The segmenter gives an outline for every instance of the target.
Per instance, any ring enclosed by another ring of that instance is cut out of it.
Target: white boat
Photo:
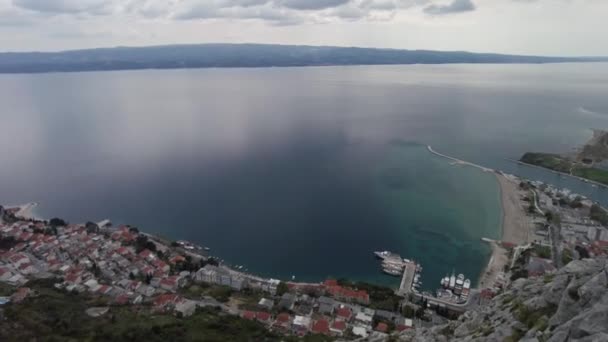
[[[443,278],[441,282],[441,284],[444,288],[448,288],[449,286],[450,281],[450,277],[446,275],[447,276]]]
[[[387,274],[393,276],[401,276],[402,274],[402,272],[398,270],[389,268],[383,268],[382,271]]]
[[[455,286],[456,278],[454,274],[452,274],[449,281],[449,286],[447,286],[451,289],[453,289]]]
[[[466,279],[464,282],[463,287],[463,291],[464,289],[468,290],[470,289],[471,283],[470,279]]]
[[[384,260],[392,260],[401,261],[401,257],[397,254],[395,254],[389,251],[376,251],[374,253],[377,258]]]

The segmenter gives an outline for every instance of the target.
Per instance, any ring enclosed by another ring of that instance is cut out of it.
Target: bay
[[[422,262],[424,287],[434,289],[445,272],[463,272],[474,281],[489,259],[490,250],[479,238],[500,236],[501,211],[498,186],[493,175],[472,168],[456,166],[426,151],[427,144],[444,153],[489,167],[566,187],[608,204],[607,190],[507,161],[529,151],[564,152],[587,141],[593,128],[608,127],[608,99],[605,95],[608,78],[608,64],[596,64],[371,66],[246,69],[160,70],[28,75],[0,75],[0,145],[3,151],[0,172],[0,203],[41,202],[40,216],[57,216],[76,222],[108,218],[117,223],[128,223],[172,239],[187,239],[211,247],[214,254],[266,276],[317,282],[328,277],[344,277],[393,285],[397,280],[381,274],[371,252],[388,249]]]

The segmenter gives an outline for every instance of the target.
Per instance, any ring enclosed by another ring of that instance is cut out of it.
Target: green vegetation
[[[608,171],[596,168],[582,166],[575,163],[555,154],[543,153],[532,153],[528,152],[523,155],[520,161],[530,164],[542,167],[556,171],[569,174],[600,183],[608,185]]]
[[[600,183],[608,185],[608,171],[601,169],[585,167],[580,167],[578,166],[573,169],[573,175],[594,181]]]
[[[8,341],[153,341],[273,341],[281,339],[256,322],[248,321],[235,316],[225,315],[213,309],[199,309],[193,316],[181,319],[171,315],[159,315],[150,313],[145,307],[111,307],[107,314],[98,318],[91,318],[84,313],[87,308],[103,303],[98,298],[61,292],[52,288],[52,281],[37,281],[29,285],[41,294],[34,298],[29,298],[19,304],[9,304],[5,307],[4,320],[0,321],[0,340]],[[313,337],[312,341],[320,341]]]
[[[545,274],[543,278],[543,282],[546,284],[552,282],[555,276],[554,274]]]
[[[520,161],[530,164],[539,166],[560,172],[567,173],[569,174],[572,166],[572,163],[569,161],[556,154],[542,153],[534,153],[528,152],[523,155]]]
[[[402,309],[402,314],[407,318],[414,318],[416,313],[416,309],[413,307],[409,305],[405,305]]]
[[[65,220],[58,218],[53,218],[49,221],[49,225],[53,227],[58,227],[67,226],[67,222]]]
[[[449,337],[453,336],[454,332],[454,326],[453,328],[451,324],[449,324],[442,328],[439,333],[445,336]]]
[[[564,249],[561,256],[563,265],[565,265],[572,261],[573,260],[573,256],[571,250],[567,249]]]
[[[7,284],[0,282],[0,296],[9,296],[13,294],[15,291],[17,289]]]
[[[534,247],[534,251],[537,256],[541,258],[548,259],[551,257],[551,248],[548,246],[539,245],[535,245]]]
[[[370,297],[370,307],[374,309],[379,309],[391,311],[398,311],[399,304],[402,298],[396,295],[395,294],[393,289],[363,282],[353,282],[343,279],[338,280],[338,282],[341,286],[349,287],[360,290],[366,290]]]
[[[281,296],[287,292],[289,291],[289,289],[286,283],[282,282],[280,282],[277,287],[276,294],[277,296]]]
[[[527,326],[529,329],[537,326],[543,317],[546,319],[554,315],[557,309],[556,305],[549,305],[545,307],[534,310],[529,309],[527,306],[520,301],[515,301],[512,310],[514,317]]]

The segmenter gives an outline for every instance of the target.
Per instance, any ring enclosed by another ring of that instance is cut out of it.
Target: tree
[[[276,295],[279,296],[281,296],[289,291],[289,289],[286,283],[282,282],[280,282],[277,287]]]
[[[402,310],[403,316],[405,316],[407,318],[414,318],[416,311],[413,307],[409,305],[405,305]]]
[[[49,225],[53,227],[60,227],[67,226],[67,222],[62,219],[58,218],[53,218],[49,221]]]
[[[90,221],[88,222],[86,222],[85,227],[87,231],[87,233],[91,234],[100,232],[99,231],[99,227],[97,224]]]

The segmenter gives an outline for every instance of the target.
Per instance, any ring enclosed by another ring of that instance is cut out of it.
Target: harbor
[[[464,311],[472,301],[470,301],[472,295],[478,292],[471,288],[471,280],[467,278],[462,273],[456,274],[453,270],[451,275],[447,275],[441,280],[438,288],[434,294],[426,291],[422,292],[420,290],[422,283],[421,278],[422,266],[414,261],[402,258],[400,255],[387,251],[378,251],[374,253],[377,258],[381,260],[381,268],[382,272],[391,276],[401,277],[399,288],[395,292],[397,295],[405,297],[412,295],[417,298],[428,303],[429,306],[436,307],[441,307],[460,312]]]

